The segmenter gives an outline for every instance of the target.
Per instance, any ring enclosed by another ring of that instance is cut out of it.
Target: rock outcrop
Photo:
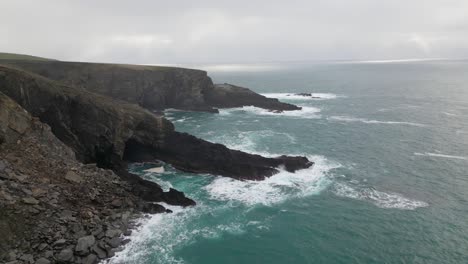
[[[15,100],[30,113],[51,126],[55,135],[74,150],[77,155],[78,159],[86,163],[96,163],[101,167],[112,169],[125,177],[126,172],[125,160],[134,161],[144,161],[156,158],[172,164],[176,168],[186,171],[218,174],[239,179],[251,179],[258,180],[272,175],[278,171],[276,167],[284,166],[287,170],[292,171],[308,167],[313,164],[303,157],[289,157],[267,158],[229,149],[219,144],[211,143],[183,133],[175,132],[172,123],[164,118],[157,116],[135,105],[113,100],[107,97],[91,93],[83,89],[62,85],[42,77],[6,67],[0,67],[0,90]],[[134,179],[130,175],[129,180]]]
[[[128,234],[133,225],[133,219],[140,216],[139,212],[159,213],[168,211],[162,206],[145,200],[153,201],[155,196],[162,201],[170,201],[176,204],[187,204],[190,200],[177,191],[163,192],[157,184],[143,185],[152,196],[139,196],[142,189],[133,182],[124,181],[112,171],[98,168],[92,164],[84,165],[76,160],[74,151],[59,140],[52,132],[50,127],[32,116],[15,102],[0,91],[0,263],[97,263],[99,259],[110,257],[126,242],[121,235]]]
[[[284,111],[299,110],[302,108],[295,105],[290,104],[281,102],[277,99],[273,98],[268,98],[254,92],[247,88],[237,86],[230,84],[225,83],[223,84],[215,84],[215,88],[210,93],[206,93],[205,98],[209,105],[219,108],[229,108],[247,106],[253,106],[266,109],[273,111]]]
[[[159,111],[170,108],[195,111],[217,112],[217,108],[223,108],[249,106],[254,106],[274,111],[281,111],[298,110],[302,108],[293,105],[280,102],[276,99],[267,98],[248,89],[228,84],[213,85],[212,81],[205,71],[181,68],[137,65],[108,64],[48,61],[4,60],[0,60],[0,64],[11,65],[72,86],[81,88],[127,102],[137,104],[151,111]]]
[[[139,212],[150,213],[171,213],[157,202],[183,206],[195,205],[194,201],[181,192],[172,188],[166,192],[155,182],[147,181],[127,171],[127,162],[162,160],[181,170],[192,172],[217,174],[244,180],[261,180],[278,172],[280,166],[289,171],[307,168],[313,164],[304,157],[287,157],[267,158],[229,149],[222,145],[208,142],[187,134],[175,131],[172,123],[166,119],[129,102],[137,103],[153,110],[168,107],[173,103],[183,109],[211,110],[211,105],[207,104],[205,90],[200,97],[189,98],[194,91],[184,90],[195,83],[204,88],[203,82],[212,83],[205,73],[199,71],[185,78],[177,75],[183,68],[162,77],[161,83],[172,82],[170,77],[186,88],[176,91],[176,100],[157,108],[158,101],[148,103],[152,98],[135,98],[136,93],[128,91],[128,99],[119,92],[114,97],[126,100],[126,102],[90,92],[90,83],[112,91],[121,84],[110,84],[92,74],[74,75],[64,84],[33,73],[6,66],[0,67],[0,263],[96,263],[100,260],[113,256],[126,241],[122,235],[128,235],[133,225],[132,219],[141,216]],[[142,79],[135,80],[150,90],[137,94],[142,97],[152,93],[152,84],[146,87]],[[57,68],[58,72],[50,73],[59,79],[64,72]],[[128,75],[129,82],[134,82],[132,75]],[[114,76],[111,80],[125,81]],[[84,78],[84,84],[77,82],[80,78]],[[119,67],[132,69],[132,65]],[[133,87],[134,83],[123,85]]]

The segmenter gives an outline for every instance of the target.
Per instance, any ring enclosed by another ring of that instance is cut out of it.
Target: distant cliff
[[[248,89],[230,85],[215,85],[205,71],[181,68],[137,65],[111,64],[87,63],[51,61],[4,60],[0,60],[0,64],[11,65],[75,87],[79,87],[114,98],[137,104],[149,110],[162,110],[170,108],[197,111],[217,112],[216,108],[238,107],[251,105],[275,111],[299,110],[300,107],[280,102],[276,99],[266,98]]]

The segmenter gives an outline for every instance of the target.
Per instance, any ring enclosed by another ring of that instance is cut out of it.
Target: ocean
[[[198,205],[191,208],[170,207],[174,213],[149,216],[140,221],[141,226],[131,236],[132,241],[112,259],[111,263],[185,263],[189,264],[316,263],[468,263],[468,61],[381,61],[367,62],[281,63],[206,67],[215,83],[225,82],[247,87],[266,96],[302,106],[302,110],[275,114],[255,107],[225,109],[216,114],[168,110],[165,115],[175,124],[177,130],[190,133],[206,140],[251,153],[273,156],[282,154],[306,156],[316,164],[311,168],[292,173],[284,171],[264,181],[238,181],[229,178],[180,172],[167,165],[164,174],[145,173],[134,167],[130,170],[167,188],[174,187],[197,201]],[[302,92],[312,93],[319,98],[307,98],[293,95]]]

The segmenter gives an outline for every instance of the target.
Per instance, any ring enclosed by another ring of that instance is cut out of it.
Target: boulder
[[[72,261],[73,259],[73,251],[71,249],[67,248],[60,251],[60,252],[56,257],[57,261],[60,263],[67,263]]]
[[[76,245],[75,252],[79,255],[87,255],[89,252],[90,248],[94,245],[96,241],[94,236],[90,235],[91,236],[87,236],[79,238]]]
[[[32,197],[26,197],[22,199],[23,203],[31,205],[35,205],[39,204],[39,201],[36,199]]]
[[[48,259],[44,258],[38,258],[40,259],[36,260],[35,264],[49,264],[51,263]]]
[[[74,183],[78,183],[78,184],[83,182],[83,178],[79,175],[73,171],[70,171],[66,173],[65,178],[67,180],[70,182]]]

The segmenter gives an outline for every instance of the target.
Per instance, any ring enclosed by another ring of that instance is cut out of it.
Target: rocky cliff
[[[274,111],[284,111],[299,110],[302,108],[295,105],[280,102],[278,99],[272,98],[268,98],[252,91],[250,89],[225,83],[223,84],[215,84],[214,88],[211,92],[206,94],[205,99],[209,105],[219,108],[229,108],[247,106],[255,106],[261,108],[268,109]]]
[[[96,163],[101,167],[110,168],[123,174],[125,170],[125,160],[135,161],[152,159],[156,158],[165,161],[182,170],[192,172],[204,172],[222,175],[240,179],[262,179],[278,172],[277,167],[282,166],[291,171],[308,167],[313,164],[304,157],[289,157],[267,158],[229,149],[219,144],[214,144],[183,133],[176,132],[171,122],[162,117],[157,116],[135,105],[113,100],[107,97],[91,93],[83,89],[71,87],[54,82],[42,77],[19,70],[0,66],[0,91],[11,97],[34,116],[51,126],[55,135],[66,144],[74,149],[78,159],[86,163]]]
[[[90,91],[139,105],[152,111],[172,108],[184,110],[217,112],[216,108],[238,107],[251,105],[275,111],[299,110],[300,107],[280,102],[276,99],[267,98],[248,89],[232,85],[214,85],[205,71],[181,68],[135,65],[108,64],[48,61],[6,60],[0,60],[0,64],[11,65],[75,87],[86,89]]]
[[[92,164],[84,165],[76,160],[74,151],[59,140],[51,131],[50,127],[32,116],[15,102],[0,92],[0,263],[97,263],[98,260],[112,256],[118,247],[125,243],[120,236],[132,227],[132,219],[138,216],[141,211],[151,213],[166,212],[163,206],[149,202],[156,200],[173,203],[178,203],[183,196],[174,197],[175,190],[165,193],[156,183],[143,184],[144,191],[137,183],[122,180],[110,170],[101,169]],[[194,204],[191,200],[185,198],[188,202]]]
[[[181,170],[217,174],[239,179],[260,180],[277,173],[280,166],[291,172],[313,165],[304,157],[287,157],[267,158],[229,149],[222,145],[208,142],[187,134],[175,131],[171,122],[137,105],[90,92],[88,87],[74,87],[76,83],[66,84],[8,66],[0,66],[0,238],[0,263],[96,263],[101,259],[113,256],[116,249],[124,243],[120,234],[127,233],[132,226],[131,220],[141,212],[154,213],[169,212],[155,201],[184,206],[196,205],[194,201],[175,189],[164,192],[158,184],[140,178],[127,172],[127,162],[162,160]],[[179,82],[196,82],[196,80],[175,80]]]

